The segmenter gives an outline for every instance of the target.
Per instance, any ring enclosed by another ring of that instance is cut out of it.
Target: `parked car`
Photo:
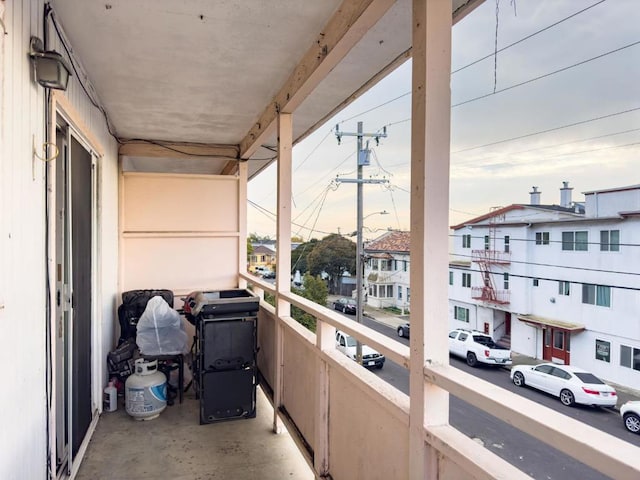
[[[334,309],[342,312],[348,314],[356,314],[356,300],[349,298],[341,298],[334,302]]]
[[[510,374],[513,383],[517,386],[530,386],[558,397],[563,405],[572,406],[576,403],[595,406],[614,407],[617,402],[617,394],[614,388],[608,385],[591,373],[574,366],[545,363],[537,365],[518,365],[513,367]]]
[[[269,270],[265,270],[264,272],[263,270],[262,277],[265,279],[275,279],[276,277],[276,273],[273,271]]]
[[[410,325],[409,323],[405,323],[403,324],[398,326],[397,329],[397,333],[399,337],[403,337],[408,338],[410,337]]]
[[[357,343],[356,339],[339,330],[336,333],[336,348],[350,358],[355,361],[356,357]],[[365,345],[362,345],[362,365],[368,368],[373,368],[382,369],[385,361],[386,360],[384,356],[375,350]]]
[[[622,405],[620,409],[620,413],[624,421],[625,428],[629,431],[633,433],[640,434],[640,401],[629,401]]]
[[[450,354],[465,358],[468,365],[475,366],[479,363],[490,365],[511,365],[512,362],[510,349],[497,345],[490,336],[481,332],[463,329],[457,329],[449,332],[449,350]]]

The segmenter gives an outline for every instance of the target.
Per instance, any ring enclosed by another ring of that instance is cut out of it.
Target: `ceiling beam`
[[[345,0],[334,14],[275,97],[266,107],[258,120],[240,143],[240,157],[247,160],[273,131],[278,112],[292,113],[329,73],[384,15],[396,0]]]
[[[194,144],[189,143],[151,141],[147,142],[143,141],[133,141],[122,144],[119,148],[119,155],[137,157],[187,158],[195,156],[204,157],[238,159],[238,155],[239,149],[237,145]],[[235,159],[232,163],[238,163]]]
[[[239,166],[239,162],[237,161],[232,160],[228,162],[227,162],[220,174],[223,175],[232,175],[236,173],[237,173]]]

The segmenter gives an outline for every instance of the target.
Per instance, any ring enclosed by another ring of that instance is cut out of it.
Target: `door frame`
[[[570,345],[570,341],[571,331],[566,329],[550,326],[548,325],[543,328],[542,357],[543,359],[551,362],[555,359],[560,360],[566,365],[570,365],[570,347],[567,351],[567,345]],[[563,333],[563,348],[561,349],[555,348],[554,343],[556,333]]]
[[[102,408],[102,388],[101,375],[103,364],[102,342],[100,340],[101,311],[100,262],[99,169],[99,159],[104,156],[102,147],[91,132],[82,121],[81,117],[62,92],[54,91],[50,94],[48,105],[48,137],[56,150],[57,128],[60,123],[68,130],[68,139],[71,135],[91,156],[91,221],[92,225],[90,250],[91,254],[91,347],[90,360],[91,382],[90,390],[91,404],[91,420],[83,441],[74,458],[67,454],[65,463],[57,469],[57,403],[56,392],[64,386],[56,376],[56,357],[65,352],[57,352],[56,335],[58,325],[57,288],[58,270],[57,246],[59,234],[56,213],[57,190],[62,187],[57,185],[56,174],[59,150],[47,164],[47,226],[49,233],[47,240],[48,292],[49,313],[47,370],[48,374],[47,389],[50,393],[47,407],[48,425],[48,454],[50,465],[54,466],[52,474],[60,478],[72,477],[76,474],[85,451],[97,423],[98,415]],[[70,431],[67,441],[68,453],[72,448],[72,437]],[[69,405],[69,391],[64,391]],[[72,418],[71,413],[67,413],[68,419]],[[68,237],[65,242],[72,241]]]

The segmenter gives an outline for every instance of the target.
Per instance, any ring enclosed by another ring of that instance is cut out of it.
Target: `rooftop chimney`
[[[530,191],[530,204],[533,205],[540,205],[540,200],[541,192],[538,192],[538,187],[533,185],[531,193]]]
[[[563,186],[560,190],[561,195],[560,206],[564,207],[569,208],[571,207],[572,199],[571,200],[572,195],[571,190],[572,192],[573,188],[568,187],[569,183],[568,181],[563,181]]]

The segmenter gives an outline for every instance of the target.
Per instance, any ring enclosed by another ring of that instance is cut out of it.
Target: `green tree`
[[[303,273],[308,272],[308,264],[307,260],[308,256],[319,242],[317,239],[311,239],[310,241],[299,245],[296,249],[292,251],[291,256],[291,260],[292,274],[294,274],[296,270],[298,270]]]
[[[307,261],[308,271],[313,275],[319,275],[324,271],[329,275],[330,287],[331,292],[338,292],[342,276],[346,272],[355,273],[356,253],[356,247],[355,243],[337,234],[331,234],[320,241],[307,256]]]
[[[328,290],[326,283],[320,276],[312,276],[306,273],[303,281],[304,289],[293,289],[294,293],[304,297],[322,306],[326,306],[327,302]],[[316,332],[317,319],[312,315],[295,306],[292,306],[292,317],[301,324],[313,332]]]
[[[249,238],[247,238],[247,261],[251,260],[250,259],[250,256],[253,254],[254,248]]]
[[[258,234],[254,232],[249,235],[248,240],[251,243],[263,243],[267,242],[271,240],[270,236],[266,235],[267,236],[261,236]]]

